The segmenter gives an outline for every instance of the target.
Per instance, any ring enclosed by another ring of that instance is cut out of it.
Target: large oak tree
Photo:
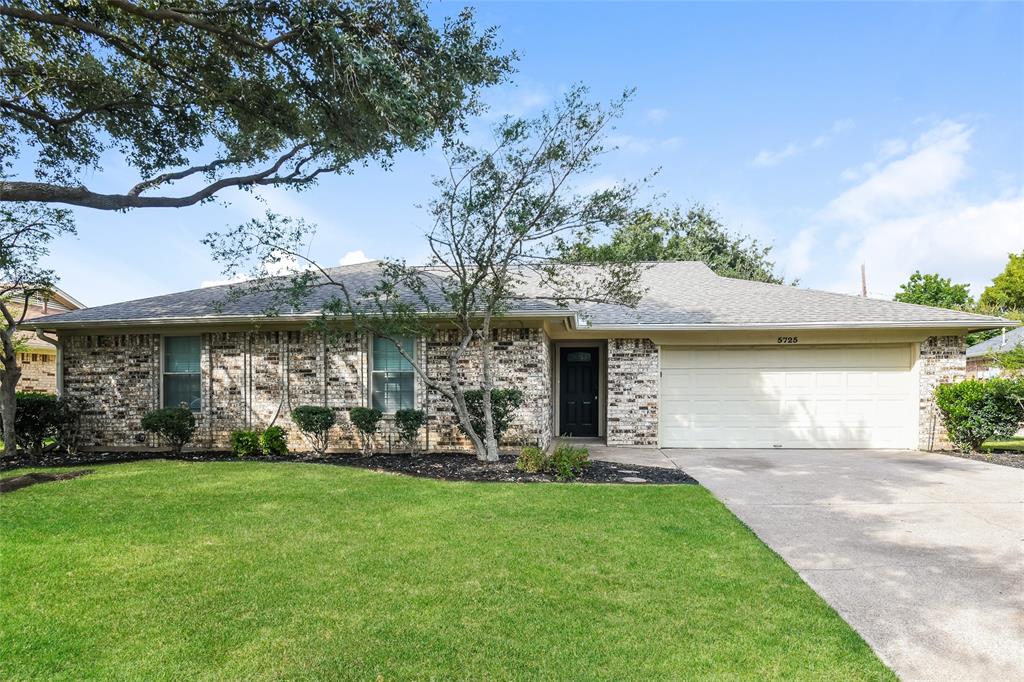
[[[425,147],[438,135],[456,132],[466,114],[477,109],[480,89],[501,80],[509,72],[511,55],[501,53],[493,29],[478,31],[469,9],[435,28],[417,0],[149,0],[6,0],[0,4],[0,201],[60,203],[109,210],[149,207],[184,207],[208,200],[227,187],[307,186],[325,173],[341,172],[369,159],[387,163],[398,150]],[[124,170],[103,157],[113,151],[138,177],[121,187]]]

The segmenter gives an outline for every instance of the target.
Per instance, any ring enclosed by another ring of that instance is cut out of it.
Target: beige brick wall
[[[39,392],[55,394],[57,389],[57,365],[55,352],[48,353],[35,350],[19,353],[19,361],[22,371],[21,378],[18,383],[17,390],[24,392]]]
[[[618,446],[656,446],[658,442],[658,405],[660,378],[659,347],[648,339],[609,339],[607,354],[607,444]]]
[[[332,439],[334,449],[349,450],[357,448],[356,436],[348,420],[348,409],[368,404],[368,347],[367,338],[352,332],[329,336],[310,331],[210,332],[201,335],[202,410],[197,414],[198,428],[195,447],[227,450],[231,430],[265,428],[273,420],[289,432],[289,447],[299,452],[310,448],[290,419],[291,408],[305,404],[326,405],[335,411],[339,422]],[[85,397],[89,403],[84,439],[87,446],[121,448],[155,444],[142,434],[139,423],[144,413],[159,406],[160,396],[160,338],[158,334],[68,336],[62,338],[65,393]],[[520,409],[505,443],[547,442],[550,438],[550,343],[542,329],[504,329],[496,331],[494,356],[496,376],[505,377],[504,385],[521,387],[526,394],[526,405]],[[458,430],[449,402],[417,381],[417,402],[428,414],[429,421],[419,447],[434,450],[467,449],[469,443]],[[433,339],[421,340],[417,352],[426,358],[431,376],[447,377],[446,349],[450,349],[451,338],[443,334]],[[393,430],[387,425],[379,438],[378,447],[399,446]],[[473,367],[479,356],[473,354],[463,365],[464,373]]]
[[[967,367],[965,340],[963,336],[938,336],[929,338],[920,344],[919,359],[920,402],[919,417],[919,447],[924,450],[948,450],[952,448],[935,403],[934,390],[941,384],[965,380]]]

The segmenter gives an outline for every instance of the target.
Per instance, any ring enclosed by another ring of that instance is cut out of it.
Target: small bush
[[[554,473],[556,477],[562,480],[575,480],[589,464],[589,451],[585,448],[571,446],[560,442],[549,458],[550,473]]]
[[[169,444],[174,454],[179,455],[182,449],[192,438],[196,430],[196,420],[191,410],[186,407],[173,407],[160,409],[149,412],[142,418],[141,426],[145,431],[155,434]]]
[[[401,440],[409,448],[411,452],[415,453],[419,431],[426,423],[426,413],[420,410],[409,409],[395,411],[395,425]]]
[[[56,436],[59,420],[59,409],[56,396],[48,394],[35,392],[17,392],[16,401],[15,429],[18,439],[34,457],[41,453],[44,441],[48,438]]]
[[[1024,422],[1024,380],[994,378],[982,381],[970,380],[938,386],[935,391],[936,401],[951,441],[960,449],[966,451],[977,451],[986,440],[1011,436],[1019,430]]]
[[[309,441],[315,452],[322,457],[325,453],[329,444],[329,433],[336,420],[334,413],[331,409],[323,406],[303,405],[293,409],[291,413],[292,420],[301,432]]]
[[[259,456],[261,452],[260,439],[261,435],[260,431],[242,430],[231,431],[230,438],[230,442],[232,451],[236,456],[243,457],[252,457]]]
[[[516,461],[516,468],[521,471],[528,473],[538,473],[544,471],[547,461],[547,456],[541,448],[534,446],[523,447]]]
[[[512,421],[515,411],[524,404],[524,396],[521,390],[514,388],[504,389],[496,388],[491,390],[492,415],[496,442],[500,444],[504,435]],[[464,390],[464,396],[472,427],[478,436],[482,438],[486,432],[483,409],[483,397],[484,393],[482,389]]]
[[[364,454],[368,454],[372,451],[373,441],[373,437],[378,431],[380,422],[383,416],[381,411],[375,408],[355,407],[350,410],[350,420],[360,434],[361,449]]]
[[[533,446],[525,447],[521,450],[516,462],[516,469],[528,473],[546,473],[555,475],[559,480],[573,480],[579,477],[589,464],[589,453],[586,448],[574,447],[560,442],[549,456],[540,448]]]
[[[259,442],[260,448],[265,455],[276,456],[284,456],[288,455],[287,432],[284,428],[274,425],[267,428],[260,436]]]

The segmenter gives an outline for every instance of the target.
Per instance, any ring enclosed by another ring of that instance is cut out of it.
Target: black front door
[[[598,432],[599,371],[598,347],[588,348],[561,348],[560,356],[560,435],[579,437],[596,437]]]

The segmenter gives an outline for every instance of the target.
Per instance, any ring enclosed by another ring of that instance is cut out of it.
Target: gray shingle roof
[[[990,353],[1001,353],[1009,351],[1018,346],[1024,346],[1024,327],[1020,327],[1007,332],[1004,339],[1002,334],[969,347],[966,352],[968,358],[984,356]]]
[[[641,278],[646,293],[637,308],[605,304],[572,304],[567,310],[550,301],[525,298],[513,304],[510,315],[561,315],[578,319],[581,326],[617,328],[626,327],[712,327],[887,326],[940,326],[990,328],[1007,324],[1002,319],[956,311],[864,298],[841,294],[719,277],[700,262],[664,262],[648,264]],[[267,292],[253,293],[236,300],[225,300],[231,286],[225,285],[79,310],[32,320],[32,327],[47,328],[96,327],[111,324],[174,322],[201,322],[262,317],[274,294]],[[376,280],[379,262],[331,268],[331,276],[343,280],[351,291],[368,290]],[[335,293],[329,288],[316,288],[298,309],[282,310],[281,315],[314,316]],[[579,276],[585,277],[588,268],[584,265]],[[436,293],[428,287],[428,292],[436,299]]]

